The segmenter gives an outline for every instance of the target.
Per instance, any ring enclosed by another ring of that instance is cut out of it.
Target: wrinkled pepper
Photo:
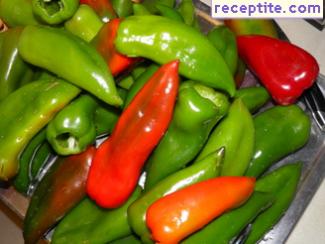
[[[88,174],[89,168],[96,150],[95,147],[89,147],[86,151],[81,154],[69,156],[70,157],[60,157],[55,161],[37,187],[32,196],[24,221],[23,232],[25,243],[36,243],[43,235],[50,228],[85,197],[86,193],[86,179]]]
[[[38,66],[47,70],[86,90],[95,96],[107,103],[115,106],[119,106],[123,103],[117,92],[114,81],[103,59],[90,44],[75,36],[67,31],[51,27],[39,26],[28,26],[24,28],[19,40],[18,47],[19,52],[23,59],[32,64]]]
[[[57,112],[69,103],[73,98],[77,96],[80,91],[78,88],[62,80],[59,79],[55,80],[41,80],[32,82],[18,89],[6,97],[0,104],[0,175],[0,179],[7,180],[15,176],[19,168],[19,156],[33,136],[37,134],[54,116]]]
[[[223,213],[244,203],[250,196],[253,192],[256,179],[247,177],[226,176],[206,180],[192,185],[165,196],[154,202],[149,208],[146,215],[147,224],[152,233],[152,238],[155,242],[162,243],[177,243],[194,232],[198,230]]]
[[[270,100],[270,96],[267,90],[262,86],[257,86],[259,87],[247,87],[236,90],[236,92],[234,96],[234,98],[240,98],[245,105],[249,110],[252,113],[254,113],[261,108]]]
[[[319,67],[315,58],[305,50],[288,42],[270,37],[255,35],[248,36],[241,36],[237,37],[238,52],[243,61],[247,64],[249,69],[255,74],[267,89],[276,103],[283,105],[293,104],[302,94],[304,90],[312,86],[319,72]]]
[[[90,6],[99,16],[104,23],[108,22],[113,19],[117,17],[117,15],[110,0],[80,0],[80,4],[86,4]]]
[[[298,105],[291,105],[289,106],[275,106],[259,114],[254,118],[255,136],[255,146],[253,156],[245,175],[249,176],[258,177],[274,164],[284,157],[294,152],[305,145],[309,139],[311,127],[311,123],[310,119]]]
[[[234,80],[227,65],[218,51],[203,34],[181,22],[176,22],[165,17],[152,15],[146,15],[142,16],[132,16],[122,21],[119,26],[115,43],[117,51],[130,57],[144,57],[152,60],[160,64],[176,59],[180,59],[179,73],[189,79],[200,81],[205,85],[210,86],[214,88],[224,90],[233,97],[235,90]]]
[[[296,163],[292,164],[288,164],[279,168],[268,174],[256,182],[255,188],[257,191],[268,192],[274,194],[276,198],[274,204],[259,215],[254,221],[249,235],[244,243],[248,244],[252,244],[256,243],[261,239],[262,239],[266,232],[270,230],[280,219],[285,213],[289,207],[295,196],[300,178],[301,173],[302,165],[301,163]]]
[[[152,204],[157,200],[162,197],[185,187],[201,181],[216,177],[219,175],[222,162],[224,154],[224,149],[222,148],[217,151],[210,154],[204,158],[199,162],[179,171],[174,173],[162,180],[156,185],[148,191],[146,192],[128,208],[128,217],[129,223],[133,231],[141,238],[144,243],[151,243],[152,241],[150,238],[150,232],[146,225],[146,214],[148,207]]]
[[[148,160],[146,165],[147,173],[145,187],[146,191],[150,189],[161,180],[167,176],[180,169],[185,167],[199,152],[205,144],[211,131],[218,121],[227,113],[229,106],[228,98],[222,93],[216,92],[213,89],[191,81],[187,81],[182,83],[180,87],[173,117],[166,133],[153,152]],[[214,151],[223,146],[221,146],[215,148]]]
[[[141,188],[137,187],[126,203],[115,209],[105,209],[101,208],[88,198],[86,198],[79,203],[73,210],[68,213],[55,229],[52,240],[52,244],[79,243],[106,243],[129,235],[132,233],[127,219],[127,208],[141,195]]]
[[[111,0],[112,5],[119,18],[124,18],[129,16],[133,14],[133,5],[132,0]]]
[[[162,66],[151,78],[123,112],[119,118],[110,137],[100,145],[97,151],[88,176],[87,185],[87,194],[100,206],[108,208],[114,208],[120,206],[125,202],[136,186],[140,176],[142,168],[146,160],[153,149],[157,145],[167,128],[171,120],[175,102],[179,83],[178,70],[179,61],[173,61]]]
[[[221,173],[221,175],[228,176],[228,175],[235,176],[239,176],[244,174],[253,155],[255,140],[255,130],[252,116],[244,104],[240,99],[236,99],[231,105],[227,115],[217,126],[212,132],[205,146],[198,156],[196,161],[200,159],[220,147],[225,147],[225,157]]]

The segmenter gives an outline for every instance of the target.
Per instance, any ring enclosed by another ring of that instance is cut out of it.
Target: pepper
[[[90,6],[99,16],[104,23],[108,22],[113,19],[117,17],[117,15],[110,0],[80,0],[80,4],[86,4]]]
[[[234,78],[236,85],[237,88],[241,86],[244,80],[246,73],[246,68],[247,68],[245,63],[238,57],[237,68],[237,69],[234,75]]]
[[[96,131],[97,136],[99,136],[103,134],[110,134],[112,131],[119,117],[121,112],[117,108],[109,106],[105,104],[100,104],[99,102],[99,106],[96,108],[94,116],[94,120]]]
[[[32,0],[32,9],[34,14],[38,17],[46,24],[55,25],[60,24],[72,17],[77,10],[79,5],[79,0]]]
[[[38,185],[33,194],[24,221],[23,232],[25,243],[35,243],[42,237],[44,233],[58,221],[84,198],[86,194],[86,179],[88,174],[89,168],[96,150],[95,147],[89,147],[84,153],[67,157],[60,157],[54,162],[52,166]]]
[[[237,90],[234,96],[234,98],[241,98],[242,101],[249,110],[251,113],[255,113],[257,111],[270,100],[270,96],[266,89],[261,86],[257,86],[259,87],[248,87],[242,88]]]
[[[288,164],[281,167],[266,175],[262,178],[256,182],[255,190],[259,191],[268,192],[275,194],[276,198],[274,204],[269,208],[263,212],[256,218],[252,224],[251,230],[245,242],[245,243],[250,244],[257,243],[261,239],[262,239],[266,232],[270,230],[279,220],[283,216],[290,205],[295,196],[301,173],[302,165],[301,163],[296,163],[292,164]]]
[[[141,188],[137,187],[126,203],[115,209],[105,209],[101,208],[88,198],[86,198],[79,203],[75,208],[70,211],[58,225],[55,230],[53,235],[52,242],[53,244],[76,243],[106,243],[129,235],[132,233],[127,220],[127,210],[130,204],[136,200],[141,195]]]
[[[224,26],[218,26],[209,31],[207,35],[208,38],[220,53],[224,59],[230,70],[232,74],[235,74],[235,72],[237,68],[238,57],[236,39],[235,35],[228,27]]]
[[[4,99],[4,98],[22,85],[22,83],[28,83],[32,78],[33,74],[33,70],[28,64],[23,61],[18,52],[18,41],[23,28],[17,26],[16,28],[12,28],[0,34],[2,39],[2,43],[0,47],[0,101]]]
[[[43,172],[42,171],[49,161],[55,154],[51,146],[47,141],[48,140],[44,140],[42,144],[39,146],[37,151],[32,160],[30,165],[29,166],[29,174],[31,179],[31,183],[38,181],[38,179],[42,176]]]
[[[198,25],[198,21],[196,15],[195,8],[194,4],[192,0],[182,0],[179,4],[177,8],[177,10],[181,15],[185,23],[190,26],[197,27]]]
[[[195,233],[180,243],[185,244],[195,244],[204,242],[206,244],[230,244],[234,237],[238,236],[243,229],[250,223],[261,213],[269,208],[274,202],[275,197],[273,193],[268,193],[255,191],[251,197],[241,206],[226,213],[214,220],[200,230]]]
[[[121,19],[114,19],[104,25],[94,39],[92,43],[105,60],[109,69],[114,77],[119,74],[128,68],[132,65],[140,59],[134,58],[130,58],[122,54],[117,51],[114,45],[114,41],[116,38],[117,32],[121,22]]]
[[[115,240],[111,242],[108,243],[110,244],[142,244],[142,242],[134,235],[129,235],[129,236]]]
[[[178,70],[179,61],[174,61],[162,66],[151,78],[123,112],[119,118],[111,136],[101,144],[97,151],[88,176],[87,185],[87,194],[100,206],[108,208],[113,208],[122,205],[127,199],[134,189],[138,181],[143,166],[146,160],[153,149],[156,146],[166,130],[171,119],[179,83]]]
[[[0,104],[0,175],[0,179],[7,180],[16,175],[19,167],[19,156],[32,137],[38,133],[54,116],[54,115],[74,98],[77,96],[80,91],[78,88],[62,80],[58,79],[56,80],[41,80],[32,82],[16,90],[4,99]]]
[[[152,14],[156,14],[157,12],[156,4],[160,4],[173,8],[175,5],[176,0],[143,0],[142,3]]]
[[[259,114],[254,118],[255,136],[255,147],[252,159],[245,174],[248,176],[258,177],[274,164],[282,158],[294,152],[305,145],[309,139],[311,127],[311,123],[310,119],[298,105],[291,105],[289,106],[275,106]]]
[[[301,95],[305,89],[309,88],[314,83],[319,71],[319,67],[315,58],[306,51],[297,46],[288,42],[265,36],[252,35],[250,36],[241,36],[237,37],[237,42],[239,55],[252,71],[259,79],[267,89],[277,104],[286,105],[294,103]]]
[[[18,47],[19,52],[23,59],[32,64],[45,69],[88,91],[95,96],[107,103],[116,106],[122,105],[122,101],[117,93],[114,81],[103,59],[91,45],[81,39],[66,31],[51,27],[33,26],[27,26],[24,29],[19,40]]]
[[[119,18],[124,18],[129,16],[133,14],[133,4],[131,0],[111,0],[113,7]]]
[[[146,165],[147,175],[145,186],[146,191],[150,189],[161,180],[172,173],[184,167],[193,160],[205,144],[211,131],[219,120],[227,113],[229,106],[228,98],[223,94],[215,91],[211,88],[192,81],[182,82],[179,90],[178,97],[174,113],[173,118],[167,131],[162,139],[151,155]],[[215,148],[214,151],[223,146],[221,146]]]
[[[133,11],[133,15],[151,15],[151,13],[143,4],[139,3],[133,3],[133,7],[132,5]]]
[[[239,176],[244,174],[253,155],[255,134],[253,120],[252,116],[246,107],[240,99],[236,99],[230,106],[228,114],[212,132],[206,144],[198,156],[196,161],[220,147],[225,147],[225,157],[221,173],[221,175],[228,176],[228,175]]]
[[[161,198],[152,204],[149,208],[146,215],[147,224],[152,233],[152,239],[159,243],[177,243],[189,235],[198,230],[223,213],[244,203],[250,196],[254,190],[255,178],[228,176],[210,179],[197,183],[182,189]]]
[[[167,6],[166,5],[157,3],[155,6],[157,8],[158,12],[159,15],[163,16],[175,21],[182,22],[183,24],[184,20],[181,14],[175,9],[171,7]]]
[[[234,81],[228,67],[220,54],[204,35],[183,23],[173,21],[165,17],[152,15],[146,15],[144,16],[132,16],[122,21],[119,27],[115,42],[115,46],[118,52],[131,57],[144,57],[152,60],[160,64],[162,64],[174,59],[180,59],[180,64],[179,71],[181,75],[185,76],[186,78],[199,81],[203,84],[218,89],[224,90],[232,96],[235,91]]]
[[[151,243],[149,230],[146,225],[146,214],[148,207],[160,198],[185,187],[201,181],[213,178],[218,176],[221,166],[223,158],[224,152],[223,148],[217,151],[210,154],[204,158],[199,162],[177,172],[164,179],[148,191],[146,192],[138,199],[133,203],[132,203],[128,209],[128,218],[129,224],[134,232],[140,237],[144,243]]]

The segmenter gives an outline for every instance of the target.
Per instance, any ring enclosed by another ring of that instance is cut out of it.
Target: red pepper
[[[288,42],[269,37],[257,35],[249,35],[245,36],[237,36],[237,42],[239,55],[252,71],[260,80],[270,93],[276,102],[281,105],[286,105],[294,103],[296,99],[300,97],[304,90],[312,86],[319,72],[319,67],[314,57],[303,49]]]
[[[114,43],[117,33],[121,19],[114,19],[104,25],[94,39],[93,42],[97,50],[104,58],[113,76],[117,75],[128,68],[133,64],[139,60],[139,58],[131,58],[119,53],[116,49]]]
[[[108,22],[112,19],[116,18],[117,16],[117,15],[114,9],[110,0],[80,0],[80,4],[86,4],[93,8],[93,9],[98,15],[102,20],[104,23]]]
[[[178,72],[179,61],[174,61],[164,65],[155,73],[138,93],[121,115],[118,120],[109,139],[105,141],[98,149],[93,160],[87,182],[87,193],[99,205],[106,208],[114,208],[123,204],[128,198],[137,184],[143,166],[146,160],[163,135],[167,128],[171,119],[178,89],[178,85],[179,81]]]
[[[238,206],[246,201],[252,193],[254,189],[255,182],[255,178],[243,177],[228,176],[224,177],[220,177],[207,180],[197,183],[165,196],[159,199],[148,208],[146,216],[147,225],[152,233],[152,239],[158,243],[178,243],[187,236],[198,230],[218,216],[226,211]]]

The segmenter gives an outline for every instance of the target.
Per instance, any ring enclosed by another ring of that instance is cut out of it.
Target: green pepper
[[[258,191],[267,192],[275,194],[276,199],[273,205],[269,208],[263,212],[256,218],[252,224],[251,230],[245,242],[247,244],[251,243],[252,244],[256,243],[261,239],[262,239],[266,232],[270,230],[279,220],[283,216],[290,205],[295,196],[301,173],[302,165],[301,163],[294,163],[285,165],[264,176],[256,182],[255,189]]]
[[[141,188],[137,187],[126,203],[124,203],[121,207],[109,210],[101,208],[88,198],[81,201],[72,211],[67,214],[63,220],[59,223],[54,232],[52,239],[52,244],[75,243],[105,243],[127,236],[131,234],[131,230],[127,220],[127,210],[130,204],[136,200],[140,196]]]
[[[34,14],[47,24],[54,25],[59,24],[72,17],[77,10],[79,5],[79,0],[32,0],[32,9]]]
[[[133,3],[133,15],[151,15],[151,13],[145,6],[140,3]]]
[[[241,206],[224,214],[211,222],[200,230],[195,233],[180,243],[185,244],[195,244],[199,243],[212,244],[218,243],[219,244],[226,244],[231,243],[231,240],[235,237],[250,223],[262,212],[269,208],[273,203],[275,198],[273,193],[268,193],[255,191],[251,197]]]
[[[179,73],[189,79],[200,81],[203,84],[214,88],[223,90],[233,96],[235,91],[235,86],[233,78],[226,63],[218,51],[203,34],[183,23],[174,21],[162,16],[148,15],[142,16],[132,16],[122,21],[119,27],[115,43],[117,51],[125,55],[135,57],[144,57],[152,60],[160,64],[163,64],[176,59],[180,59]]]
[[[157,3],[155,6],[157,8],[159,16],[160,15],[169,18],[169,19],[184,23],[184,20],[181,14],[175,9],[166,5]]]
[[[42,144],[40,145],[31,162],[31,164],[29,167],[29,174],[31,178],[31,182],[38,180],[38,176],[43,173],[41,172],[43,168],[47,163],[50,158],[55,154],[51,146],[48,142],[47,140],[44,140]]]
[[[162,197],[185,187],[204,180],[208,179],[213,178],[219,175],[224,153],[224,149],[223,148],[210,154],[204,158],[199,162],[190,166],[171,175],[161,181],[148,191],[146,192],[128,208],[128,217],[129,223],[132,229],[137,235],[141,237],[142,241],[146,243],[151,243],[150,238],[150,232],[146,225],[146,214],[147,210],[151,204],[157,200]]]
[[[157,4],[161,4],[172,8],[174,7],[176,1],[174,0],[143,0],[142,3],[151,13],[156,14],[158,10],[157,10],[156,6]]]
[[[258,87],[249,87],[238,89],[235,94],[234,98],[241,98],[241,99],[245,105],[249,110],[252,113],[256,112],[259,109],[269,101],[270,101],[270,96],[268,92],[264,87],[260,86]]]
[[[220,147],[225,147],[225,158],[222,170],[220,175],[227,176],[239,176],[244,174],[253,155],[255,134],[253,120],[252,116],[244,104],[240,99],[236,99],[230,107],[228,114],[214,130],[209,137],[208,141],[199,155],[196,160],[199,160],[206,155]]]
[[[0,47],[0,101],[4,99],[8,95],[22,85],[22,83],[26,83],[30,81],[32,77],[33,73],[32,69],[28,64],[23,61],[18,52],[18,41],[21,33],[23,29],[20,27],[14,27],[16,28],[11,28],[5,32],[0,33],[2,40],[2,44]]]
[[[117,82],[119,87],[123,88],[124,89],[129,90],[134,83],[134,79],[132,75],[127,75],[127,76],[122,78],[122,79]]]
[[[88,91],[100,99],[111,105],[118,106],[122,104],[122,100],[117,93],[113,78],[110,73],[104,60],[96,50],[90,44],[75,36],[67,31],[51,27],[33,26],[26,26],[22,33],[18,45],[19,52],[25,61],[45,69]]]
[[[80,91],[78,88],[62,80],[58,79],[56,80],[41,80],[32,82],[18,89],[3,100],[0,104],[0,169],[0,179],[7,180],[14,176],[17,172],[19,167],[19,156],[32,137],[38,133],[54,116],[57,112],[70,102],[73,98],[77,96]]]
[[[107,106],[107,104],[98,104],[100,105],[96,108],[94,116],[94,120],[96,131],[97,136],[104,134],[110,134],[112,131],[120,115],[121,111],[114,107]]]
[[[178,6],[177,9],[178,13],[179,12],[183,19],[186,24],[190,26],[196,27],[197,23],[197,19],[195,11],[195,8],[194,4],[192,0],[182,0]]]
[[[253,157],[245,174],[248,176],[258,177],[272,165],[284,157],[304,146],[309,139],[311,127],[311,122],[309,118],[299,106],[295,105],[291,105],[289,106],[275,106],[261,113],[254,118],[255,136],[255,147]]]
[[[133,14],[133,5],[131,0],[111,0],[111,2],[115,11],[120,18],[128,17],[129,16]]]
[[[141,244],[142,242],[134,235],[129,235],[129,236],[122,238],[118,239],[108,243],[109,244]]]
[[[227,27],[225,26],[218,26],[209,31],[207,35],[208,38],[220,53],[223,57],[230,70],[232,74],[235,74],[235,72],[237,68],[238,56],[236,38],[235,34]]]

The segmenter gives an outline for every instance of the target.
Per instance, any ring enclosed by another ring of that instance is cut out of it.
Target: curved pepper
[[[253,192],[254,188],[255,179],[246,177],[229,177],[220,177],[203,181],[184,188],[161,198],[152,204],[149,208],[146,215],[147,224],[152,233],[152,239],[159,243],[176,243],[198,230],[218,216],[227,211],[240,205],[248,199]]]
[[[234,81],[227,65],[220,54],[204,35],[183,23],[177,22],[161,16],[147,15],[143,16],[132,16],[122,21],[119,27],[115,44],[117,51],[130,57],[144,57],[152,60],[158,63],[162,64],[175,59],[180,59],[180,65],[179,72],[187,78],[199,81],[208,86],[218,89],[224,90],[232,96],[235,91],[235,86]]]
[[[304,90],[308,88],[314,83],[319,72],[319,67],[315,58],[303,49],[288,42],[264,36],[253,35],[249,36],[241,36],[237,37],[237,42],[239,55],[252,71],[260,80],[270,93],[273,98],[278,104],[285,105],[292,104],[300,97]]]
[[[52,239],[52,244],[77,243],[106,243],[126,236],[132,234],[127,218],[127,208],[141,195],[141,188],[137,187],[126,203],[115,209],[103,209],[98,206],[88,198],[86,198],[79,203],[73,210],[68,213],[55,229]]]
[[[31,199],[24,221],[24,226],[23,231],[25,243],[35,243],[42,237],[44,233],[58,221],[80,201],[86,196],[86,179],[88,174],[89,168],[96,150],[94,147],[89,147],[84,153],[67,157],[58,158],[38,185]]]
[[[178,61],[173,61],[161,67],[151,78],[123,112],[119,118],[111,136],[99,147],[91,167],[87,183],[87,192],[90,197],[95,200],[97,204],[103,207],[110,208],[118,207],[125,202],[134,189],[138,181],[143,166],[150,153],[157,144],[165,132],[172,117],[173,110],[178,88],[179,79],[178,74]]]
[[[80,0],[80,4],[86,4],[90,6],[100,17],[101,19],[104,23],[108,22],[113,19],[117,17],[117,15],[110,0]]]
[[[144,194],[138,199],[133,203],[132,203],[128,209],[128,217],[129,223],[133,231],[141,238],[144,243],[148,243],[152,242],[150,239],[150,234],[149,230],[146,225],[146,214],[148,207],[152,204],[157,200],[162,197],[185,187],[201,181],[216,177],[219,175],[222,162],[224,154],[224,148],[210,154],[197,163],[175,173],[164,179]]]
[[[225,158],[222,170],[220,175],[226,175],[239,176],[244,174],[253,155],[255,134],[254,129],[253,119],[249,111],[240,99],[236,99],[230,107],[228,114],[212,132],[206,144],[196,160],[196,161],[220,147],[225,147]]]
[[[177,8],[177,10],[181,15],[185,23],[190,26],[194,26],[194,28],[197,24],[197,21],[194,4],[192,0],[182,0],[179,4]]]
[[[214,91],[213,89],[191,81],[188,81],[181,84],[179,91],[174,113],[173,118],[169,126],[167,131],[162,139],[151,155],[146,165],[147,175],[145,186],[146,191],[150,189],[161,180],[172,173],[186,166],[199,152],[205,144],[211,131],[218,121],[227,113],[229,106],[228,98],[224,94]],[[221,145],[208,153],[217,150]]]
[[[80,91],[78,88],[62,80],[56,79],[58,80],[41,80],[32,82],[20,88],[5,98],[0,104],[0,175],[0,179],[7,180],[12,177],[17,173],[19,166],[18,162],[20,154],[33,136],[37,134],[54,116],[57,112],[70,102],[73,98],[77,96]]]
[[[163,16],[175,21],[181,22],[183,23],[184,21],[182,15],[175,9],[171,7],[167,6],[166,5],[157,3],[155,6],[157,8],[158,12],[159,15]]]
[[[259,109],[264,105],[270,100],[270,96],[266,89],[264,87],[260,86],[258,87],[248,87],[242,88],[237,90],[234,96],[234,98],[240,98],[245,105],[249,110],[252,113],[256,112]]]
[[[255,136],[255,147],[252,159],[245,174],[248,176],[258,177],[268,169],[273,164],[282,158],[297,150],[305,145],[309,139],[311,127],[311,123],[310,119],[298,105],[291,105],[289,106],[275,106],[259,114],[254,118]]]
[[[133,2],[130,0],[111,0],[113,7],[119,18],[124,18],[133,14]]]
[[[34,14],[47,24],[54,25],[59,24],[72,17],[77,10],[79,5],[79,0],[32,0],[32,9]]]
[[[34,26],[27,26],[24,29],[19,40],[18,48],[19,52],[23,59],[32,64],[48,70],[74,84],[88,91],[98,98],[111,105],[118,106],[123,103],[117,92],[114,81],[103,59],[90,44],[66,31],[50,27]]]

